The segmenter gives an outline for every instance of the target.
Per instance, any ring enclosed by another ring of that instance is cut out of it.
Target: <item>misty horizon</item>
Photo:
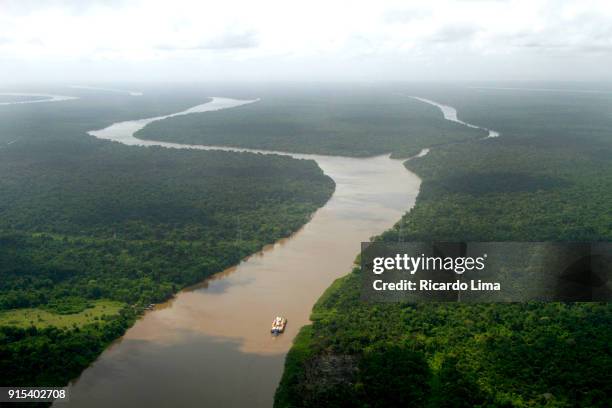
[[[612,81],[612,8],[604,1],[438,1],[422,4],[391,1],[377,2],[311,2],[301,5],[274,2],[256,3],[233,1],[221,3],[182,1],[172,3],[110,0],[82,2],[72,0],[36,1],[7,0],[0,6],[0,85],[37,82],[46,82],[85,86],[119,82],[266,82],[307,81],[311,82],[450,81]]]

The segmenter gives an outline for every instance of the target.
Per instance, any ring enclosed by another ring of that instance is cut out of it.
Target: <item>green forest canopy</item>
[[[612,309],[609,304],[499,304],[485,305],[431,304],[364,304],[359,300],[360,270],[356,269],[330,287],[314,308],[311,325],[302,330],[287,358],[284,375],[276,394],[275,407],[389,407],[410,406],[436,407],[509,406],[524,407],[607,407],[612,399]],[[460,119],[500,131],[501,138],[436,147],[425,157],[409,161],[405,164],[424,179],[416,205],[395,227],[376,238],[393,242],[414,240],[463,241],[612,241],[612,134],[612,94],[562,94],[448,89],[409,89],[405,91],[457,107]]]
[[[125,331],[145,305],[166,299],[180,289],[235,264],[244,257],[300,228],[332,195],[334,184],[313,161],[243,153],[192,151],[134,147],[96,140],[84,132],[129,117],[148,117],[183,109],[196,104],[192,96],[173,95],[165,104],[162,97],[155,94],[148,99],[125,101],[118,97],[82,99],[82,105],[74,101],[44,104],[21,105],[23,109],[0,110],[0,134],[4,140],[19,140],[0,149],[0,329],[0,385],[63,385],[80,373],[109,343]],[[14,321],[19,316],[28,321]]]
[[[222,145],[306,153],[342,155],[347,156],[371,156],[393,152],[396,157],[409,157],[416,154],[423,148],[443,143],[473,139],[486,136],[484,131],[469,128],[441,119],[437,108],[394,93],[356,89],[356,90],[309,92],[303,91],[293,94],[265,95],[257,102],[231,109],[172,118],[152,124],[136,134],[138,138],[194,144]]]

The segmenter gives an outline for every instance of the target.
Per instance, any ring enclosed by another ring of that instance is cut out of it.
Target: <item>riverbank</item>
[[[88,406],[128,406],[138,400],[142,404],[142,392],[145,388],[151,392],[149,404],[163,406],[170,397],[184,404],[203,403],[212,404],[269,407],[281,374],[284,356],[299,328],[308,322],[310,308],[323,289],[350,267],[360,242],[383,231],[394,223],[415,199],[421,181],[405,169],[401,162],[381,156],[364,159],[329,156],[282,154],[297,158],[313,160],[336,182],[336,190],[328,203],[316,212],[309,223],[293,236],[279,242],[192,289],[178,294],[174,299],[145,314],[123,337],[103,354],[72,386],[71,404],[77,405],[87,399]],[[152,145],[157,142],[135,140],[116,129],[133,129],[141,123],[113,125],[106,134],[123,143]],[[286,332],[279,337],[271,337],[267,330],[271,316],[284,314],[289,320]],[[163,145],[167,147],[213,149],[208,146]],[[237,394],[223,384],[240,384],[242,392]],[[177,377],[186,378],[180,385],[170,379]],[[189,387],[190,393],[177,392],[182,387]],[[121,372],[111,379],[109,372]],[[105,137],[98,130],[94,136]],[[165,367],[161,372],[153,367]],[[189,363],[183,361],[189,355]]]
[[[542,406],[552,403],[556,406],[583,406],[604,407],[611,398],[610,375],[603,375],[612,365],[606,345],[612,341],[612,308],[605,304],[495,304],[491,305],[431,304],[364,304],[359,298],[361,280],[360,271],[358,267],[348,275],[336,281],[317,302],[311,317],[313,324],[302,329],[287,357],[284,374],[275,399],[275,407],[366,406],[399,406],[408,403],[418,406]],[[424,179],[416,205],[392,228],[376,238],[387,242],[410,241],[490,241],[565,240],[569,241],[612,240],[605,202],[610,202],[610,144],[601,143],[606,127],[590,135],[583,130],[584,122],[572,117],[572,123],[558,123],[564,116],[550,109],[551,101],[520,98],[504,99],[493,93],[489,98],[475,97],[464,117],[479,118],[505,136],[476,142],[449,144],[432,149],[427,156],[409,161],[405,165]],[[553,104],[564,112],[573,110],[577,101],[570,100],[562,104],[556,98]]]
[[[131,147],[87,137],[82,128],[94,129],[102,121],[99,116],[121,118],[144,109],[156,115],[180,104],[177,97],[165,106],[159,98],[144,96],[136,98],[130,112],[121,102],[121,97],[92,96],[86,100],[44,105],[22,105],[0,110],[5,138],[21,138],[0,150],[2,201],[0,223],[0,309],[14,312],[0,327],[0,383],[17,385],[63,386],[76,377],[114,340],[132,325],[138,312],[151,303],[159,303],[178,291],[232,265],[266,245],[289,235],[309,221],[314,211],[328,201],[334,190],[334,182],[312,161],[300,161],[285,157],[240,153]],[[119,302],[125,306],[119,313],[107,307],[100,313],[92,307],[97,300]],[[181,104],[190,106],[188,98]]]

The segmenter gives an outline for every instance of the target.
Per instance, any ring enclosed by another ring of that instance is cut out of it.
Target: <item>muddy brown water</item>
[[[275,390],[282,374],[284,358],[300,328],[308,323],[312,306],[334,280],[348,273],[363,241],[388,229],[414,204],[420,185],[420,179],[404,167],[402,162],[385,156],[362,158],[281,153],[300,159],[312,159],[336,182],[336,189],[331,199],[313,215],[311,221],[289,238],[283,239],[244,260],[239,264],[215,275],[195,286],[179,292],[173,299],[147,312],[70,385],[70,401],[53,406],[90,407],[271,407]],[[144,146],[158,145],[170,148],[214,149],[238,151],[255,151],[237,148],[184,145],[140,140],[133,137],[134,132],[162,117],[117,123],[101,130],[89,132],[95,137]],[[210,102],[171,116],[229,108],[257,101],[241,101],[225,98],[215,98]],[[289,318],[285,334],[274,337],[269,332],[271,321],[277,314]]]

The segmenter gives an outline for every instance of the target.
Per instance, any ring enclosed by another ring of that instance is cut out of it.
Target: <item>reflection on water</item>
[[[271,407],[275,389],[282,373],[284,357],[300,327],[306,324],[313,304],[333,280],[348,273],[363,241],[391,227],[414,203],[420,184],[418,177],[405,169],[402,163],[385,156],[362,158],[291,154],[295,158],[313,159],[336,183],[336,191],[327,204],[316,212],[311,221],[291,237],[268,246],[239,264],[179,293],[174,299],[148,312],[98,359],[72,386],[70,406],[105,407],[131,407],[138,406],[161,407]],[[118,123],[108,128],[90,133],[97,137],[139,145],[161,145],[174,148],[186,148],[182,145],[137,140],[131,134],[152,120]],[[288,319],[287,332],[277,337],[269,334],[270,323],[275,315],[285,315]],[[215,97],[211,103],[199,106],[199,111],[240,105],[246,102]],[[204,146],[188,146],[188,148],[211,149]],[[249,149],[222,148],[226,150],[244,151]]]

